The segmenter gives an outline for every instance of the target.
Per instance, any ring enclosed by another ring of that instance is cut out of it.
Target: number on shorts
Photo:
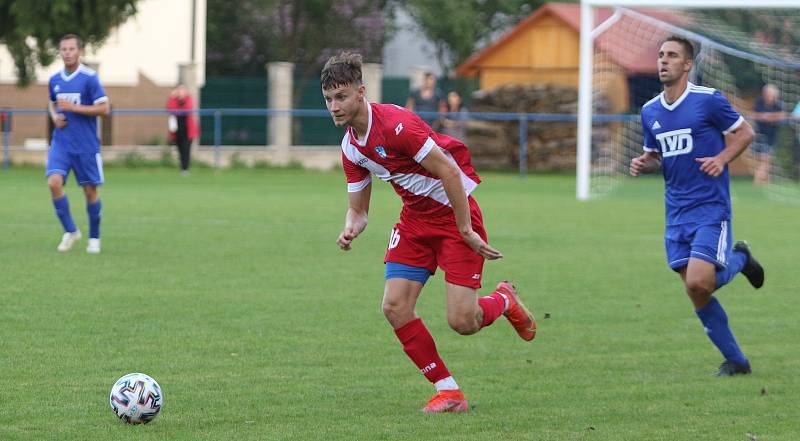
[[[400,240],[400,233],[398,229],[393,228],[391,232],[389,241],[388,248],[391,249],[395,248],[398,244]]]

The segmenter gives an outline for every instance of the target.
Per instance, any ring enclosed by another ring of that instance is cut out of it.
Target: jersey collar
[[[678,107],[682,102],[687,97],[690,92],[690,89],[695,86],[691,82],[687,82],[687,86],[685,90],[681,96],[677,100],[671,104],[668,104],[665,98],[665,95],[663,91],[660,95],[660,100],[663,107],[668,110],[671,111]]]
[[[363,138],[364,139],[359,139],[355,136],[352,136],[357,144],[362,147],[366,146],[368,138],[370,133],[373,120],[372,109],[370,104],[365,98],[365,104],[368,110],[368,125],[367,130]],[[351,127],[352,134],[357,135],[356,130]]]
[[[64,81],[69,81],[77,76],[77,75],[85,66],[81,63],[79,63],[78,67],[71,74],[67,75],[64,68],[60,71],[61,77]]]

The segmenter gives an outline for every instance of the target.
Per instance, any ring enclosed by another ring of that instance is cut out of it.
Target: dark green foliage
[[[701,9],[692,13],[698,20],[698,25],[690,26],[691,30],[730,47],[758,55],[773,58],[778,62],[789,63],[797,60],[797,49],[800,45],[800,36],[796,29],[800,19],[800,11],[796,9],[783,10],[779,9],[770,10],[758,9],[753,10],[733,8],[727,9]],[[732,72],[736,72],[735,79],[737,89],[747,96],[756,96],[764,83],[762,75],[752,61],[737,57],[725,55],[724,60]],[[760,52],[759,47],[773,48],[784,47],[786,52],[777,56]],[[716,27],[724,25],[735,33],[715,32]],[[711,22],[715,26],[707,26]]]
[[[343,49],[355,50],[363,54],[366,62],[379,62],[384,41],[389,29],[383,16],[387,0],[303,0],[299,1],[277,0],[246,0],[238,2],[234,8],[227,0],[208,0],[207,52],[207,74],[212,75],[265,75],[265,64],[272,61],[286,61],[295,63],[299,72],[305,77],[305,71],[313,72],[320,69],[329,56]]]
[[[55,58],[60,38],[67,33],[78,34],[86,44],[101,44],[108,36],[113,28],[121,24],[137,12],[136,6],[137,0],[0,0],[0,42],[5,43],[14,60],[19,86],[27,86],[35,77],[35,69],[37,65],[48,66]]]

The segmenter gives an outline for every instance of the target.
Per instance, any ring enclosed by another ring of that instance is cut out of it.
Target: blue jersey
[[[62,70],[51,77],[49,81],[49,93],[51,102],[55,103],[59,99],[64,99],[76,104],[91,105],[109,101],[95,71],[81,64],[78,68],[69,75]],[[100,143],[97,133],[96,116],[89,116],[71,112],[62,112],[56,107],[56,111],[66,116],[67,124],[63,129],[55,128],[52,137],[52,147],[72,153],[100,153]]]
[[[678,225],[688,223],[711,223],[731,219],[731,208],[729,188],[729,175],[727,166],[719,177],[712,177],[700,171],[700,164],[696,162],[696,158],[716,156],[725,148],[724,135],[740,126],[744,121],[743,117],[733,109],[728,100],[716,90],[688,83],[686,91],[672,104],[667,104],[663,92],[643,106],[641,114],[644,136],[644,151],[661,153],[665,186],[666,225]]]

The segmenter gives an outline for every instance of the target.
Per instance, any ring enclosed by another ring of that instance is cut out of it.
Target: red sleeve
[[[430,151],[430,149],[436,145],[432,138],[433,130],[423,121],[416,115],[406,109],[402,109],[393,114],[390,123],[385,126],[386,128],[385,138],[388,146],[394,150],[398,150],[404,153],[409,157],[413,158],[417,162],[421,162]]]
[[[342,162],[348,187],[348,192],[357,192],[362,190],[371,183],[370,171],[354,163],[345,155],[344,151],[342,151]]]

